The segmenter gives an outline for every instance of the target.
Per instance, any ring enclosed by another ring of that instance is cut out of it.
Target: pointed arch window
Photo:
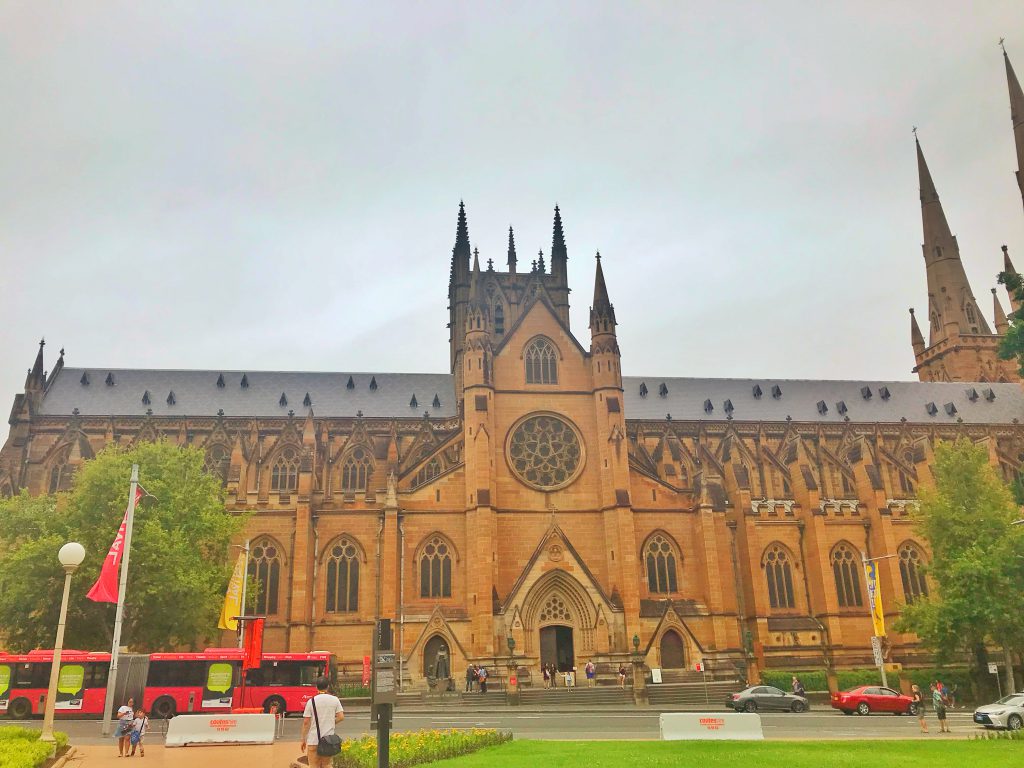
[[[207,449],[204,460],[204,470],[209,474],[220,479],[222,484],[226,483],[230,461],[230,451],[226,446],[215,444]]]
[[[499,301],[495,306],[494,313],[494,330],[496,335],[503,335],[505,331],[505,320],[503,306]]]
[[[774,609],[791,609],[795,607],[791,559],[787,550],[780,545],[774,544],[769,546],[764,555],[762,565],[765,571],[770,606]]]
[[[908,541],[899,547],[898,552],[901,578],[904,592],[905,602],[909,604],[922,597],[927,597],[929,593],[928,586],[924,571],[926,561],[919,547]]]
[[[908,472],[901,466],[895,466],[897,484],[900,492],[905,497],[909,497],[915,495],[915,488],[913,480]],[[913,452],[907,451],[903,457],[904,463],[908,466],[914,466]]]
[[[441,536],[435,536],[428,540],[422,550],[420,557],[420,598],[447,598],[452,596],[452,554],[450,545]]]
[[[840,607],[859,607],[863,605],[862,592],[860,582],[860,571],[861,565],[860,558],[848,544],[842,543],[834,547],[831,558],[836,590]]]
[[[553,344],[547,338],[538,338],[531,342],[524,353],[526,380],[526,384],[557,384],[557,352]]]
[[[840,469],[839,472],[841,482],[843,497],[848,498],[855,496],[856,492],[851,481],[846,472],[845,472]]]
[[[977,322],[976,318],[976,314],[973,306],[971,303],[967,303],[965,307],[966,316],[969,323],[974,324]]]
[[[259,536],[250,547],[248,604],[250,608],[260,614],[270,615],[277,614],[282,562],[281,550],[277,542],[267,536]]]
[[[441,474],[441,465],[438,459],[435,458],[430,460],[427,464],[418,471],[414,479],[413,486],[417,487],[435,479]]]
[[[71,473],[71,468],[66,461],[60,460],[51,468],[49,478],[49,493],[53,494],[59,491],[66,489]]]
[[[677,564],[678,556],[675,547],[665,535],[655,534],[648,541],[644,549],[644,560],[647,573],[648,588],[651,594],[670,594],[678,591],[677,572]]]
[[[280,493],[294,492],[297,488],[299,461],[298,451],[294,448],[286,446],[275,459],[271,471],[271,490]]]
[[[359,576],[359,550],[354,541],[344,535],[329,548],[327,556],[326,612],[354,612],[358,610]]]
[[[342,466],[342,490],[349,493],[360,492],[365,492],[368,482],[373,470],[373,461],[367,449],[358,446],[348,456]]]

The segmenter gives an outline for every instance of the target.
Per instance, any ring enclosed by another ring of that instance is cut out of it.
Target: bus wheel
[[[165,696],[157,699],[152,706],[152,714],[159,719],[168,719],[174,716],[176,712],[176,706],[174,700],[169,697]]]
[[[284,700],[278,696],[271,696],[263,703],[263,710],[266,714],[271,712],[276,705],[276,711],[283,717],[286,715],[286,705]]]
[[[10,702],[8,709],[8,714],[11,719],[22,720],[29,718],[32,714],[32,707],[30,701],[24,698],[17,698]]]

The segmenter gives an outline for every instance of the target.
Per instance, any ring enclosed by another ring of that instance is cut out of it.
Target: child
[[[144,709],[140,708],[135,713],[132,730],[130,734],[131,751],[129,756],[134,756],[138,747],[141,758],[145,756],[143,739],[148,729],[148,718]]]

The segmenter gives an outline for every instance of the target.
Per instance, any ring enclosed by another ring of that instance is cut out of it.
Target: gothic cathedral
[[[262,585],[259,609],[268,616],[267,650],[328,650],[354,666],[370,651],[371,625],[378,615],[392,618],[406,687],[430,685],[439,648],[446,648],[456,671],[473,662],[502,667],[513,652],[527,675],[550,663],[564,669],[593,660],[602,668],[616,668],[637,652],[648,667],[682,671],[700,660],[716,676],[757,678],[758,670],[872,666],[871,627],[860,557],[892,554],[878,563],[886,614],[928,593],[928,550],[910,523],[918,487],[929,482],[935,443],[964,435],[988,448],[992,462],[1008,480],[1018,477],[1024,457],[1024,397],[1014,365],[995,354],[1008,322],[996,297],[993,332],[975,299],[921,149],[917,146],[929,306],[928,343],[912,316],[912,343],[920,382],[705,379],[623,375],[615,311],[597,255],[588,329],[570,329],[566,238],[557,206],[550,253],[521,268],[510,229],[505,272],[471,250],[466,209],[460,204],[449,280],[449,374],[118,369],[65,366],[63,353],[47,374],[42,346],[11,411],[9,439],[0,452],[0,494],[67,490],[75,468],[106,445],[161,439],[202,447],[209,471],[222,477],[229,509],[249,511],[250,571]],[[887,659],[911,666],[930,662],[914,636],[891,633]],[[1024,96],[1006,59],[1018,163],[1024,162]]]

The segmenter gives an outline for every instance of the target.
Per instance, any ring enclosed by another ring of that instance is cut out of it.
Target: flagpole
[[[243,549],[245,557],[245,567],[243,571],[243,577],[241,595],[241,606],[240,615],[246,615],[246,604],[247,584],[248,568],[250,548],[250,539],[246,539],[245,545]],[[244,643],[244,623],[239,620],[238,647],[241,649]]]
[[[133,463],[131,474],[128,506],[126,516],[125,536],[119,583],[118,600],[116,609],[111,654],[111,660],[102,715],[102,736],[110,736],[111,729],[110,709],[116,683],[124,604],[126,593],[128,570],[138,483],[139,466]]]

